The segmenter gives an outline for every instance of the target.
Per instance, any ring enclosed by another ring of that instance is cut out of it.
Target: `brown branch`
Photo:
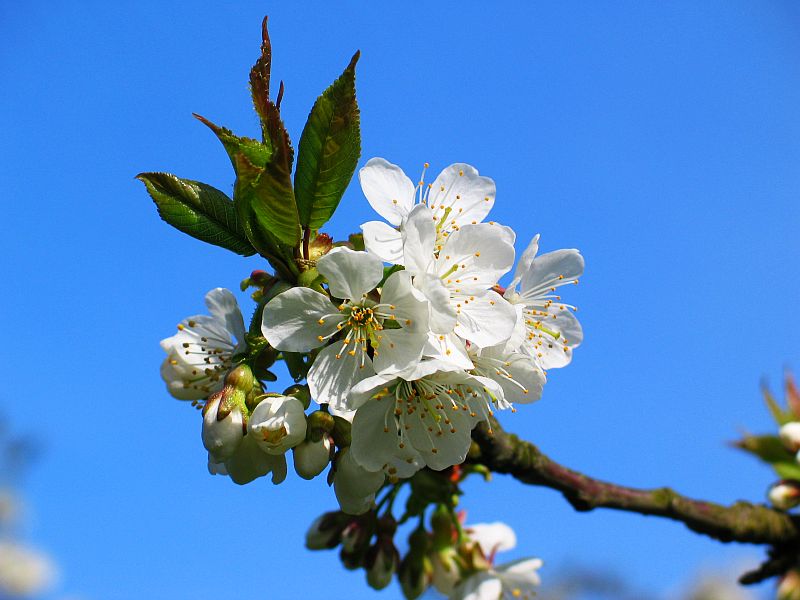
[[[681,522],[694,531],[724,542],[736,542],[797,548],[800,538],[800,528],[797,520],[789,514],[761,505],[740,501],[728,506],[684,497],[669,488],[645,489],[630,488],[592,478],[556,463],[541,452],[536,446],[502,430],[498,423],[492,421],[490,434],[486,423],[480,424],[473,432],[474,445],[469,458],[470,462],[483,464],[494,472],[510,474],[523,483],[548,487],[560,491],[577,511],[586,511],[602,507],[648,515],[660,516]]]

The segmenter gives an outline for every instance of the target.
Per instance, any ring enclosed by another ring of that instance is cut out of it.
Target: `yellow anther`
[[[178,330],[183,331],[185,328],[183,324],[178,324],[177,327]]]

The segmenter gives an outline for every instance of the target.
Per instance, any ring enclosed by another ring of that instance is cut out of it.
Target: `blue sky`
[[[0,407],[18,430],[36,435],[45,451],[24,486],[33,513],[27,537],[52,552],[64,571],[60,591],[106,600],[263,597],[398,598],[397,586],[376,596],[357,573],[344,572],[334,554],[305,552],[302,535],[314,516],[336,505],[322,481],[290,480],[276,488],[263,480],[242,488],[206,474],[197,414],[168,396],[158,375],[161,338],[171,335],[180,318],[201,312],[204,292],[218,285],[233,288],[259,263],[192,240],[160,222],[135,173],[162,169],[230,191],[234,175],[216,138],[190,115],[194,111],[247,136],[258,132],[247,89],[247,73],[258,52],[260,19],[270,14],[275,78],[286,80],[283,117],[296,142],[312,103],[359,48],[358,93],[362,114],[363,160],[381,155],[415,175],[428,160],[434,173],[454,161],[469,162],[498,183],[493,219],[516,228],[519,250],[539,231],[542,250],[579,247],[586,259],[586,275],[571,293],[586,336],[569,368],[552,372],[542,401],[503,418],[504,426],[534,441],[553,458],[598,477],[636,486],[671,485],[685,493],[717,501],[761,500],[771,478],[769,471],[725,446],[742,430],[770,430],[757,385],[764,376],[777,388],[784,366],[798,366],[800,130],[800,6],[778,1],[507,3],[443,2],[423,7],[361,2],[86,2],[3,3],[0,7],[0,112],[4,117],[0,162],[2,254],[5,374]],[[538,555],[545,559],[544,579],[575,562],[622,573],[642,590],[671,590],[702,565],[756,564],[758,549],[723,545],[694,535],[677,523],[608,512],[577,514],[555,493],[497,477],[491,484],[468,483],[463,501],[473,521],[503,519],[516,528],[521,545],[511,556]],[[328,231],[340,239],[373,216],[356,183],[350,187]]]

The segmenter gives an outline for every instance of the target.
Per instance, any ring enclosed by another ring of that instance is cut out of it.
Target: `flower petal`
[[[261,450],[251,435],[246,435],[231,458],[225,461],[225,466],[231,479],[239,485],[243,485],[267,474],[273,472],[272,482],[276,484],[280,482],[285,478],[287,470],[285,455],[273,455],[267,454]]]
[[[336,247],[317,261],[317,269],[327,279],[331,295],[336,298],[347,299],[360,299],[362,295],[374,289],[383,277],[383,261],[375,255],[361,251],[355,251],[345,247]]]
[[[493,206],[496,194],[495,182],[488,177],[480,176],[477,170],[469,164],[457,163],[449,166],[443,170],[432,184],[428,197],[428,204],[431,208],[438,222],[446,219],[444,225],[454,224],[458,227],[468,224],[482,222]]]
[[[433,214],[427,206],[421,204],[414,207],[409,214],[402,231],[403,243],[404,265],[411,275],[418,275],[427,272],[434,258],[434,251],[436,239],[436,231],[433,221]]]
[[[459,289],[463,292],[468,293],[491,288],[513,266],[514,258],[513,233],[509,234],[510,229],[501,225],[484,223],[475,225],[466,225],[450,235],[436,259],[434,269],[450,289]]]
[[[376,372],[382,374],[393,374],[404,370],[421,360],[424,346],[427,339],[427,333],[421,333],[410,332],[403,329],[385,329],[379,334],[380,344],[374,351],[373,366]]]
[[[399,167],[381,158],[371,158],[359,172],[359,178],[363,192],[373,209],[392,225],[399,226],[412,208],[414,204],[415,186]]]
[[[572,359],[572,352],[583,340],[582,328],[576,317],[567,309],[562,311],[552,306],[547,313],[548,317],[537,316],[533,318],[526,312],[526,320],[529,334],[522,348],[527,353],[536,359],[543,369],[561,368],[569,364]],[[556,334],[557,338],[542,329],[545,328]],[[542,328],[537,328],[537,323],[543,323]]]
[[[340,453],[335,466],[334,489],[337,499],[343,512],[353,515],[362,514],[368,511],[373,505],[376,493],[384,483],[385,477],[383,471],[371,472],[366,470],[356,463],[352,455],[352,449],[346,448]]]
[[[437,334],[432,332],[428,334],[427,342],[424,351],[425,356],[439,360],[452,366],[452,368],[446,370],[454,370],[459,369],[472,370],[474,366],[468,355],[464,342],[459,337],[452,333],[446,334]]]
[[[315,360],[308,374],[307,379],[312,398],[320,404],[326,403],[338,410],[351,410],[356,408],[349,403],[348,398],[351,388],[361,381],[375,375],[374,369],[370,358],[362,355],[362,348],[358,345],[354,355],[346,351],[338,341],[321,351]]]
[[[456,303],[457,321],[455,332],[458,336],[471,342],[480,347],[492,346],[507,342],[514,331],[517,320],[517,312],[511,304],[494,291],[488,291],[481,296],[461,297],[452,299]]]
[[[534,298],[548,292],[550,288],[568,284],[573,282],[583,274],[585,261],[577,249],[563,249],[544,254],[536,257],[522,277],[520,295],[525,299]]]
[[[495,522],[491,523],[480,523],[468,525],[465,528],[471,538],[478,542],[485,556],[488,557],[499,551],[505,551],[510,550],[516,547],[517,539],[514,530],[506,524],[501,522]]]
[[[391,311],[395,319],[406,331],[427,333],[429,325],[429,311],[425,296],[414,288],[412,282],[410,274],[406,271],[399,271],[389,276],[384,285],[381,292],[381,303],[390,305]]]
[[[226,330],[231,334],[235,336],[239,344],[244,344],[246,332],[244,325],[242,314],[237,301],[231,291],[224,288],[215,288],[207,293],[205,297],[205,302],[211,314],[212,315],[223,322]]]
[[[424,296],[428,301],[430,330],[435,333],[446,334],[452,332],[457,322],[456,309],[451,305],[450,292],[438,276],[431,273],[423,273],[414,277],[414,285]]]
[[[361,225],[366,250],[378,257],[383,261],[388,263],[401,265],[404,264],[403,253],[403,240],[401,232],[387,224],[381,221],[371,221]]]
[[[514,275],[514,279],[508,287],[509,289],[513,288],[518,284],[522,277],[529,269],[538,251],[539,234],[536,234],[520,257],[517,264]]]
[[[405,424],[410,426],[406,432],[414,448],[421,456],[425,464],[433,470],[442,470],[454,465],[463,463],[470,445],[472,425],[468,412],[455,407],[451,410],[449,406],[445,408],[450,424],[443,419],[437,420],[431,411],[420,409],[416,410],[411,414],[405,414]]]
[[[382,397],[368,400],[356,412],[352,425],[352,442],[350,447],[353,458],[360,466],[369,471],[381,471],[385,469],[395,469],[390,475],[404,478],[409,477],[423,466],[423,462],[407,436],[405,430],[399,426],[394,416],[395,404],[395,395],[389,394]]]
[[[262,333],[269,343],[276,349],[293,352],[306,352],[323,344],[319,337],[325,338],[337,331],[337,325],[346,319],[325,295],[308,288],[296,287],[279,294],[264,307],[262,319]]]
[[[500,579],[490,571],[480,571],[466,578],[453,592],[447,600],[500,600],[503,591]]]

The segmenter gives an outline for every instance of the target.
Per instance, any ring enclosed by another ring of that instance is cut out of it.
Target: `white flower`
[[[411,375],[403,375],[409,379],[377,375],[359,383],[351,390],[351,401],[357,409],[352,425],[352,439],[351,450],[355,461],[368,471],[385,471],[391,478],[407,478],[425,465],[437,471],[464,462],[470,443],[470,434],[475,424],[491,415],[494,407],[493,399],[502,393],[500,386],[492,380],[458,371],[441,371],[439,361],[425,361],[419,365]]]
[[[366,249],[386,262],[397,264],[404,264],[401,232],[397,228],[402,229],[416,202],[424,203],[430,208],[437,225],[437,233],[442,237],[464,225],[480,223],[492,208],[495,197],[495,184],[490,178],[480,176],[474,167],[461,163],[451,165],[442,171],[433,183],[426,188],[422,180],[416,187],[399,167],[381,158],[372,158],[359,172],[359,179],[364,193],[369,203],[390,225],[379,221],[372,221],[362,225]]]
[[[562,302],[561,296],[556,294],[557,288],[569,284],[576,284],[584,269],[584,261],[578,250],[572,249],[560,250],[537,256],[539,235],[536,235],[520,259],[513,281],[505,293],[505,298],[519,310],[519,324],[524,332],[524,340],[520,349],[531,356],[543,370],[566,366],[571,361],[573,349],[579,345],[583,338],[582,327],[570,310],[576,310],[574,306]],[[519,283],[520,291],[515,290]]]
[[[527,558],[497,566],[493,565],[496,553],[513,549],[516,545],[516,536],[512,528],[501,522],[466,525],[463,530],[477,544],[490,565],[488,569],[478,571],[461,582],[449,596],[449,600],[532,600],[536,595],[536,587],[541,583],[537,571],[542,565],[542,560],[534,558]]]
[[[514,233],[510,228],[490,223],[465,225],[446,235],[443,240],[437,240],[436,225],[431,211],[427,206],[419,205],[410,211],[403,233],[403,243],[406,271],[414,277],[414,286],[428,298],[431,316],[430,327],[436,340],[447,343],[446,335],[453,332],[459,337],[482,348],[506,342],[514,331],[517,317],[514,308],[499,295],[491,289],[504,274],[510,270],[514,260]]]
[[[536,571],[543,565],[542,560],[535,558],[529,558],[512,562],[475,573],[463,581],[449,596],[449,600],[533,600],[537,594],[536,588],[540,585],[540,579]]]
[[[248,423],[248,433],[263,451],[272,455],[283,455],[286,451],[302,442],[306,437],[307,425],[303,405],[297,398],[286,396],[264,398],[256,407],[250,416]]]
[[[334,490],[342,511],[348,514],[355,515],[366,513],[372,507],[376,494],[383,484],[385,477],[383,471],[371,472],[366,470],[353,460],[351,448],[345,448],[340,451],[335,464],[334,483]]]
[[[329,435],[323,435],[322,439],[317,442],[309,440],[303,442],[293,448],[293,459],[295,470],[300,477],[310,480],[320,474],[330,462],[330,454],[333,443]]]
[[[223,462],[232,456],[244,436],[246,428],[241,410],[236,405],[220,420],[219,415],[219,408],[223,398],[220,393],[210,398],[203,408],[202,441],[215,463]]]
[[[334,410],[349,410],[347,395],[352,385],[374,374],[398,372],[420,360],[428,331],[428,311],[425,301],[417,297],[408,273],[398,272],[391,275],[383,285],[379,302],[367,295],[383,279],[383,265],[379,259],[367,253],[341,247],[335,249],[317,261],[317,269],[328,279],[331,296],[344,300],[337,307],[323,294],[307,288],[297,287],[278,295],[264,308],[262,330],[265,337],[274,348],[292,352],[306,352],[329,343],[317,356],[307,378],[312,396],[319,403],[329,403]],[[397,324],[397,328],[386,328],[387,320]],[[369,345],[375,351],[372,359],[368,353]]]
[[[800,504],[800,485],[797,481],[791,480],[787,480],[778,482],[771,487],[768,493],[768,497],[773,506],[781,510],[788,510]]]
[[[225,373],[231,368],[233,356],[244,351],[246,347],[244,321],[236,299],[228,289],[217,288],[208,292],[204,299],[212,316],[200,315],[184,319],[178,326],[178,333],[161,341],[161,347],[168,355],[161,367],[161,375],[166,383],[170,394],[181,400],[200,400],[222,388]]]
[[[21,546],[9,541],[0,541],[0,597],[27,597],[40,594],[46,590],[53,582],[56,576],[56,567],[47,556],[28,548]]]

